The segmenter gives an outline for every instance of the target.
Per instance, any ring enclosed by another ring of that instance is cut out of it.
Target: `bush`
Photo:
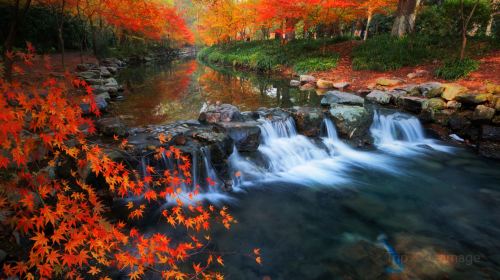
[[[413,66],[436,56],[437,51],[430,38],[424,37],[409,37],[399,38],[388,35],[382,35],[373,37],[353,50],[353,66],[355,70],[374,70],[381,71],[394,70],[406,66]]]
[[[298,73],[304,73],[318,71],[323,71],[335,68],[337,65],[338,59],[338,55],[333,55],[329,57],[318,57],[308,58],[301,60],[294,65],[294,70]]]
[[[437,69],[435,73],[437,77],[439,77],[448,80],[453,80],[468,76],[472,72],[479,68],[479,62],[475,60],[471,59],[464,59],[462,60],[456,59],[450,60],[445,61],[443,65]]]
[[[285,45],[276,40],[270,40],[246,42],[235,42],[208,47],[201,50],[198,55],[199,59],[208,63],[214,64],[231,65],[231,66],[248,68],[264,72],[277,70],[282,66],[288,66],[294,68],[295,71],[304,72],[326,70],[335,67],[338,59],[338,55],[332,51],[327,51],[327,47],[332,44],[344,39],[335,38],[335,39],[305,40],[294,40]]]

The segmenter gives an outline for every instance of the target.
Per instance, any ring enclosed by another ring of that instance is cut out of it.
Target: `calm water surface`
[[[340,182],[337,173],[331,175],[331,184],[298,184],[277,181],[251,184],[230,195],[230,211],[239,222],[229,231],[216,228],[213,239],[215,249],[226,253],[224,271],[227,279],[500,279],[500,162],[487,160],[460,148],[454,148],[448,153],[430,149],[420,149],[416,152],[392,153],[383,149],[376,150],[372,155],[383,156],[387,169],[352,164],[342,171]],[[213,70],[194,61],[185,61],[166,66],[131,68],[121,73],[120,79],[126,83],[129,90],[125,101],[117,109],[121,115],[128,115],[130,124],[144,125],[196,118],[202,103],[207,100],[236,104],[244,111],[264,106],[285,106],[304,104],[319,104],[320,97],[314,93],[305,93],[290,89],[286,85],[289,81]],[[261,248],[263,265],[258,265],[247,254],[254,248]],[[163,224],[153,223],[148,228],[153,231],[163,228]]]
[[[125,100],[116,108],[115,113],[120,115],[131,125],[142,125],[167,123],[182,120],[197,119],[200,110],[204,102],[209,101],[213,102],[218,101],[235,105],[243,111],[254,110],[260,107],[291,107],[295,105],[318,104],[321,97],[314,92],[301,92],[296,88],[289,88],[289,79],[239,72],[226,68],[215,70],[193,60],[176,61],[169,64],[155,65],[145,65],[127,68],[120,72],[118,80],[126,86]]]

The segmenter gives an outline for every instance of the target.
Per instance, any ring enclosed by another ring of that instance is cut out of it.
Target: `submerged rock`
[[[321,105],[341,104],[348,105],[356,105],[363,106],[364,104],[364,99],[361,97],[350,93],[338,91],[330,91],[325,94],[321,101]]]

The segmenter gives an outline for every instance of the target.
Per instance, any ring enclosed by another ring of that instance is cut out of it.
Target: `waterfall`
[[[326,134],[327,138],[332,140],[334,141],[338,140],[338,137],[337,132],[335,126],[333,122],[330,118],[326,117],[324,117],[322,125],[323,127],[326,132]]]
[[[377,110],[374,113],[373,123],[370,129],[370,131],[375,140],[375,145],[380,149],[395,153],[405,154],[408,152],[421,152],[424,147],[428,147],[445,152],[449,152],[451,148],[440,144],[436,141],[425,137],[424,130],[420,122],[416,117],[406,114],[398,112],[385,115]]]
[[[205,169],[205,173],[208,187],[206,188],[209,190],[219,190],[222,185],[222,183],[217,174],[212,164],[210,151],[208,147],[202,147],[201,150]],[[212,181],[215,185],[210,185],[208,181],[208,180]]]
[[[196,151],[194,151],[192,155],[191,169],[192,183],[192,188],[194,189],[197,187],[198,183],[198,152]]]

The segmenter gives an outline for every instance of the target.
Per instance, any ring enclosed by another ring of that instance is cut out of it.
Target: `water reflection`
[[[188,60],[159,65],[144,65],[125,69],[120,73],[118,80],[125,85],[126,90],[125,95],[126,99],[115,106],[115,113],[122,116],[130,125],[139,125],[158,124],[197,118],[199,110],[205,101],[219,101],[236,105],[243,111],[256,109],[260,107],[281,107],[285,108],[297,105],[318,105],[321,97],[312,91],[300,91],[296,88],[289,87],[289,79],[236,71],[228,68],[211,68],[199,63],[195,60]]]

